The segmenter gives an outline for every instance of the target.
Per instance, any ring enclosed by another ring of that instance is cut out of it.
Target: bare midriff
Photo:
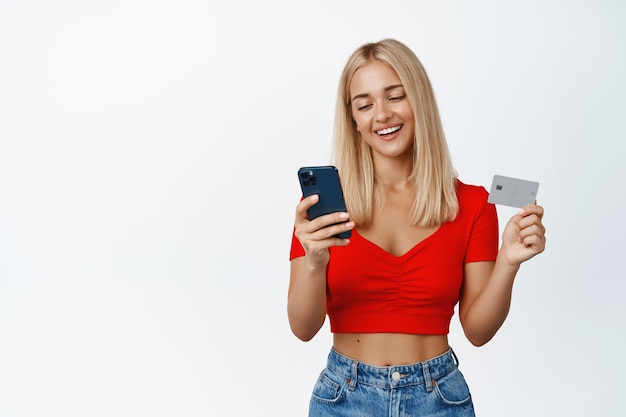
[[[419,335],[392,333],[334,333],[333,338],[333,346],[336,351],[349,358],[375,366],[397,366],[422,362],[445,353],[449,348],[447,335]]]

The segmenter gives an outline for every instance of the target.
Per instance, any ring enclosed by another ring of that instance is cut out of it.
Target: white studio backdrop
[[[344,1],[340,2],[246,1],[0,1],[0,417],[305,415],[311,390],[332,342],[326,325],[311,343],[299,342],[289,331],[286,314],[289,245],[295,206],[299,198],[296,172],[299,166],[328,163],[337,79],[348,55],[362,43],[392,36],[406,43],[421,57],[434,85],[453,158],[462,181],[489,187],[493,173],[540,181],[539,201],[546,209],[547,251],[523,266],[517,278],[510,317],[493,341],[481,349],[469,345],[454,316],[450,339],[458,355],[480,416],[617,416],[621,410],[621,376],[626,370],[624,355],[624,272],[621,266],[626,230],[623,155],[625,138],[626,4],[616,1]],[[499,206],[502,225],[515,212]]]

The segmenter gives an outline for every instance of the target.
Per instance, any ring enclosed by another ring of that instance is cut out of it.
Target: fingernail
[[[339,215],[341,219],[348,219],[349,217],[348,213],[342,212],[343,213],[339,213],[341,214]]]

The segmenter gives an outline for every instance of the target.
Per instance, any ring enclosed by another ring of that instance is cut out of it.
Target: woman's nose
[[[388,104],[384,101],[377,106],[376,118],[378,122],[384,122],[388,120],[392,117],[393,113]]]

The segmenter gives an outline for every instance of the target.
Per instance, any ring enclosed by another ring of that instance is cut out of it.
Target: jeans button
[[[399,372],[393,372],[392,376],[391,376],[393,381],[396,382],[400,380],[401,378],[401,376]]]

